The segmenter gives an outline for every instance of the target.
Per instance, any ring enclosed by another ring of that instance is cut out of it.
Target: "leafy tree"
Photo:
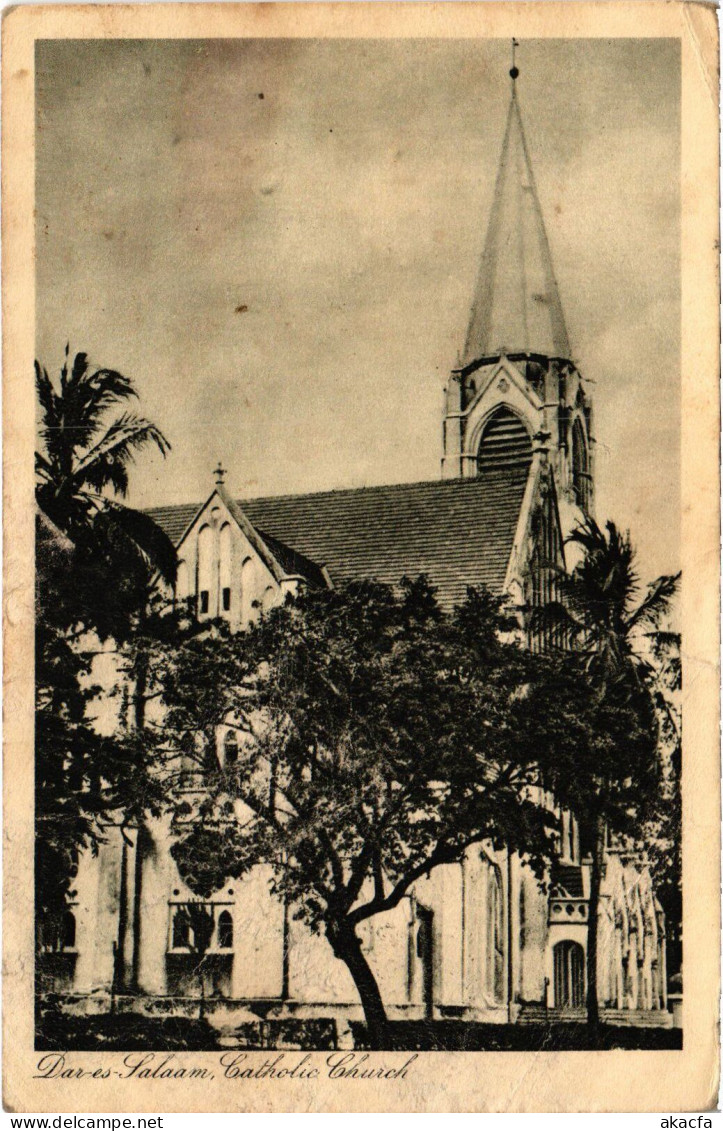
[[[203,898],[261,861],[273,866],[273,890],[293,907],[295,917],[323,936],[350,971],[363,1005],[371,1045],[384,1047],[387,1014],[356,929],[364,921],[398,906],[416,882],[438,865],[459,862],[471,846],[485,842],[519,852],[541,870],[553,844],[553,816],[534,801],[541,764],[553,756],[552,741],[558,730],[538,717],[540,690],[547,685],[548,664],[500,636],[510,626],[495,599],[473,590],[452,618],[444,617],[425,578],[403,584],[401,593],[370,581],[331,591],[308,591],[269,614],[245,635],[230,636],[221,627],[168,652],[163,686],[168,746],[204,774],[205,787],[190,801],[188,792],[177,794],[175,858],[187,884]],[[223,766],[216,756],[216,733],[221,719],[237,730],[238,758]],[[238,816],[238,801],[244,804],[245,819]]]
[[[541,610],[537,620],[561,628],[578,657],[581,679],[570,681],[560,672],[561,700],[568,712],[567,733],[577,733],[579,748],[573,763],[564,772],[564,752],[553,783],[559,799],[577,814],[592,856],[587,958],[587,1015],[591,1030],[599,1027],[597,969],[599,900],[606,832],[634,837],[654,809],[660,790],[659,729],[651,687],[650,650],[646,642],[658,632],[677,590],[679,575],[660,577],[641,595],[631,538],[609,521],[604,530],[588,517],[568,539],[582,548],[583,557],[570,576],[560,578],[564,600]],[[574,661],[564,671],[574,671]]]

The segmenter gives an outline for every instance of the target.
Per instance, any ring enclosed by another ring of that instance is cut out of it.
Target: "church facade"
[[[178,547],[176,600],[187,602],[201,621],[222,618],[237,632],[303,586],[328,587],[363,577],[396,584],[405,576],[428,575],[444,608],[451,611],[470,585],[482,585],[505,597],[524,625],[528,611],[553,596],[556,569],[565,567],[565,537],[594,506],[593,410],[586,384],[573,361],[517,96],[515,73],[489,225],[467,335],[445,391],[442,474],[439,481],[236,501],[219,473],[205,503],[150,511]],[[573,815],[560,811],[560,850],[545,891],[517,855],[477,846],[459,864],[436,867],[394,911],[363,924],[363,943],[390,1017],[517,1021],[580,1017],[584,1009],[590,860]],[[170,856],[170,826],[155,820],[132,834],[111,833],[97,856],[83,856],[69,901],[63,937],[39,957],[41,980],[85,1009],[99,1008],[113,987],[134,1009],[185,1010],[198,994],[194,957],[182,908],[196,897],[185,887]],[[216,923],[205,974],[210,1018],[224,1024],[245,1016],[359,1018],[362,1012],[351,978],[324,938],[312,935],[269,890],[269,872],[259,866],[241,880],[231,880],[209,901]],[[612,1020],[667,1025],[665,922],[646,867],[609,844],[600,907],[598,956],[600,1005]],[[223,764],[238,758],[235,731],[220,723],[216,754]]]

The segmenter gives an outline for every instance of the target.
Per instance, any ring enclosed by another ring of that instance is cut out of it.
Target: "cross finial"
[[[512,40],[512,65],[509,73],[514,83],[519,74],[519,70],[515,64],[515,53],[516,49],[519,45],[519,43],[514,37]]]
[[[225,477],[226,471],[223,467],[219,459],[218,466],[214,469],[213,474],[215,479],[215,483],[219,486],[223,485]]]

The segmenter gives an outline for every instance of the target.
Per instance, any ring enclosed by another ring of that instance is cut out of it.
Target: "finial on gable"
[[[217,466],[214,470],[213,473],[216,485],[220,486],[224,485],[225,477],[227,469],[223,468],[220,459]]]
[[[512,66],[509,73],[514,83],[519,75],[519,70],[515,64],[515,49],[519,46],[519,42],[514,37],[512,40]]]

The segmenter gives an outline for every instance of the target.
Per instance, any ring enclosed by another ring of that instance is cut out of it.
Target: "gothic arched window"
[[[198,585],[198,610],[200,614],[205,615],[212,613],[212,579],[213,533],[210,526],[206,525],[200,529],[198,536],[198,564],[197,569]]]
[[[227,909],[221,912],[218,921],[218,927],[217,936],[219,949],[231,949],[233,946],[233,920],[231,914]]]
[[[590,495],[590,481],[588,451],[583,429],[579,417],[573,423],[572,436],[572,483],[575,502],[585,511],[589,509]]]
[[[502,885],[499,869],[494,865],[489,872],[487,896],[487,954],[488,986],[496,1001],[502,1001],[504,989],[504,931]]]
[[[189,579],[189,571],[187,562],[182,559],[177,562],[176,583],[176,598],[179,602],[185,600],[189,595],[190,588]]]
[[[490,471],[517,468],[525,470],[529,468],[532,457],[532,447],[528,430],[520,417],[503,405],[493,413],[484,426],[477,454],[477,470],[480,475]]]
[[[227,523],[221,527],[219,538],[219,582],[221,602],[220,612],[224,613],[230,611],[231,605],[231,525]]]
[[[242,616],[246,621],[251,617],[252,611],[253,591],[254,563],[251,557],[246,557],[242,564],[241,573],[241,599]]]

